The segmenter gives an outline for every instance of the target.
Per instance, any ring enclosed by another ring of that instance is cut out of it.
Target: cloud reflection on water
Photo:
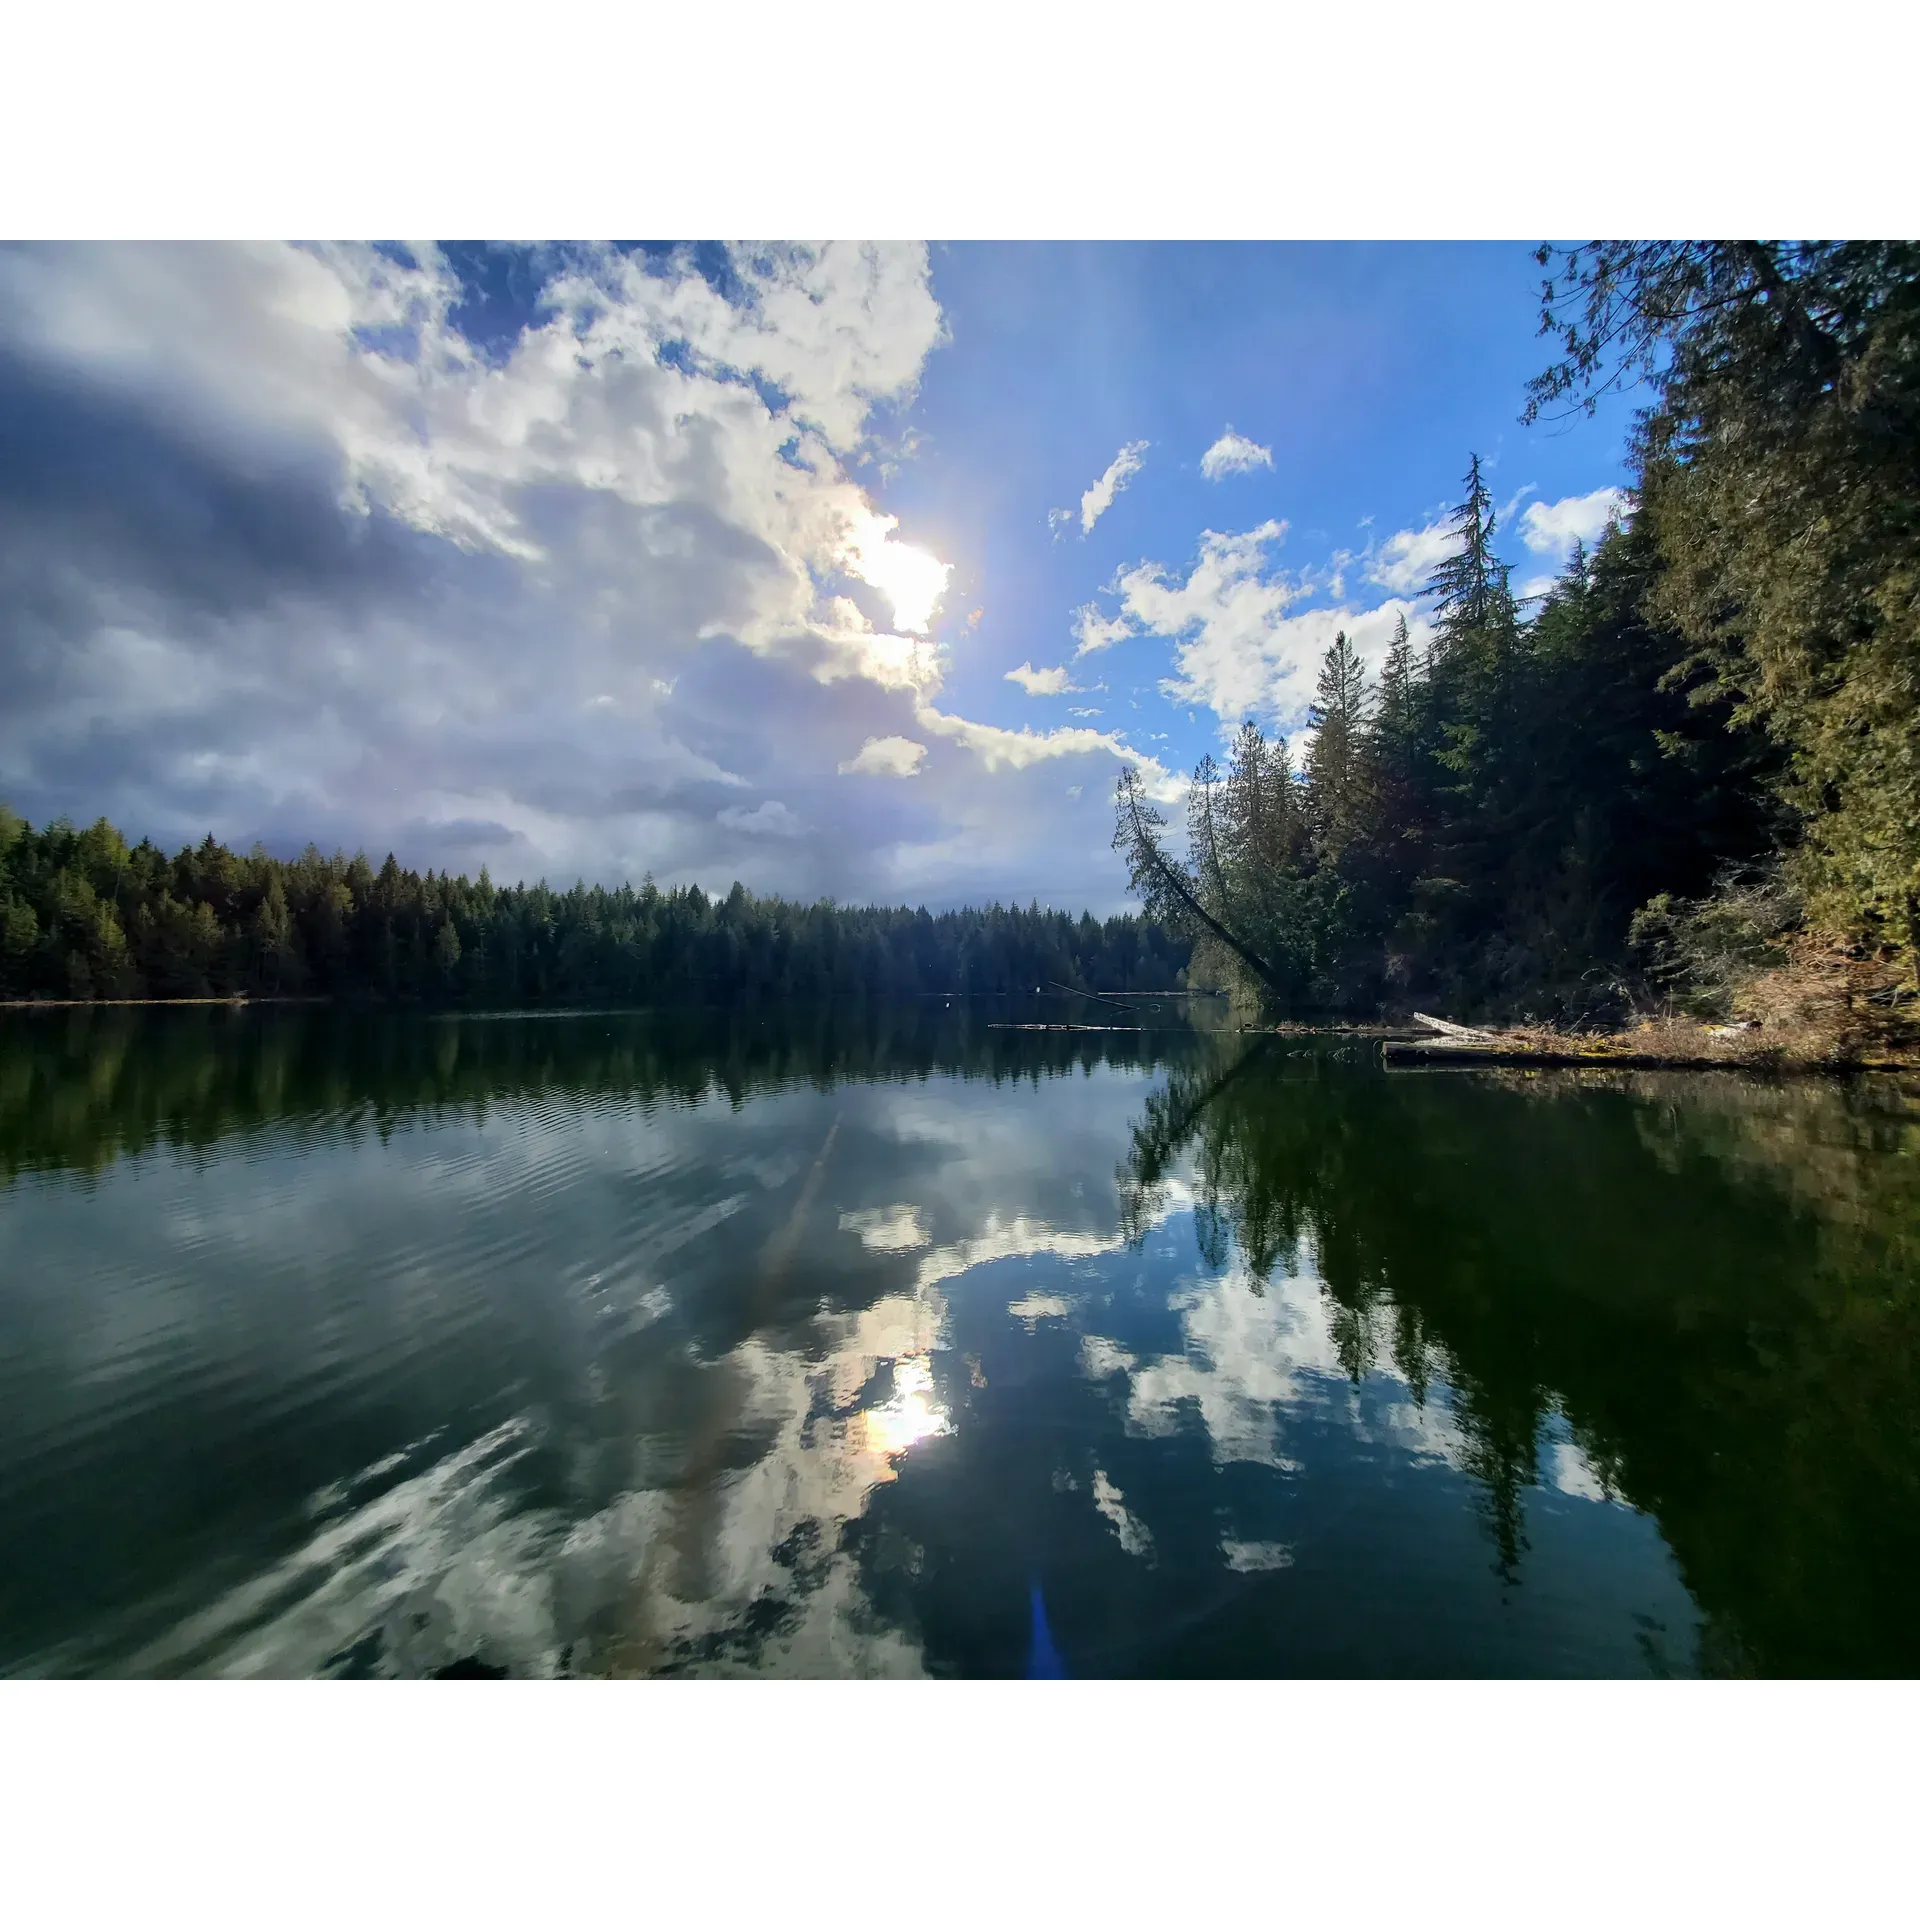
[[[223,1423],[238,1454],[250,1431],[331,1396],[354,1396],[397,1433],[263,1527],[250,1564],[199,1562],[28,1667],[166,1673],[425,1672],[472,1655],[519,1672],[905,1674],[934,1668],[921,1619],[885,1596],[990,1578],[992,1552],[1066,1553],[1087,1578],[1190,1584],[1199,1565],[1242,1580],[1288,1575],[1303,1551],[1275,1500],[1302,1477],[1309,1434],[1454,1470],[1461,1456],[1442,1393],[1416,1405],[1394,1363],[1378,1359],[1355,1389],[1309,1243],[1259,1286],[1238,1255],[1209,1272],[1194,1238],[1192,1175],[1176,1169],[1126,1213],[1113,1173],[1147,1078],[1107,1069],[1048,1078],[1020,1093],[956,1076],[649,1104],[502,1098],[475,1114],[182,1154],[154,1148],[105,1171],[89,1194],[49,1199],[38,1297],[42,1352],[65,1355],[68,1422],[177,1397],[180,1420]],[[1000,1544],[960,1522],[978,1493],[1055,1502]],[[194,1395],[173,1382],[180,1352],[225,1350],[231,1363]],[[1584,1491],[1572,1439],[1555,1456],[1555,1486]]]

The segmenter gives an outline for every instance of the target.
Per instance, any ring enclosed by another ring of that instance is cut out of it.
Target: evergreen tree
[[[1324,655],[1309,720],[1315,731],[1309,748],[1305,772],[1308,797],[1322,858],[1337,859],[1369,826],[1370,781],[1366,735],[1374,702],[1364,665],[1342,629]]]
[[[1796,828],[1785,861],[1822,930],[1905,955],[1920,986],[1920,245],[1909,241],[1797,242],[1596,242],[1557,256],[1545,247],[1542,325],[1562,351],[1530,388],[1528,419],[1563,402],[1593,408],[1601,391],[1647,377],[1654,386],[1638,449],[1643,509],[1661,553],[1654,603],[1686,640],[1732,725],[1762,732],[1780,749],[1775,787]]]
[[[1440,561],[1423,593],[1433,601],[1438,634],[1435,646],[1437,660],[1445,661],[1463,641],[1503,631],[1511,620],[1510,568],[1500,562],[1493,548],[1496,517],[1477,453],[1470,457],[1465,496],[1448,518],[1451,551]]]
[[[1189,801],[1190,872],[1166,856],[1136,786],[1120,807],[1116,834],[1149,912],[1236,963],[1276,1011],[1379,1007],[1396,999],[1548,1017],[1617,1008],[1637,910],[1656,894],[1709,888],[1716,870],[1766,847],[1770,821],[1766,743],[1727,734],[1698,699],[1705,672],[1674,625],[1656,611],[1663,557],[1655,537],[1632,517],[1609,528],[1592,556],[1578,549],[1530,625],[1519,623],[1504,565],[1491,550],[1492,510],[1476,462],[1456,522],[1462,537],[1429,584],[1442,631],[1422,673],[1405,619],[1398,621],[1377,691],[1343,633],[1322,662],[1304,779],[1294,781],[1282,746],[1245,727],[1226,778],[1203,761]]]
[[[1413,782],[1420,744],[1419,683],[1407,619],[1404,612],[1397,615],[1393,637],[1383,664],[1373,734],[1375,777],[1377,783],[1407,786]]]
[[[1034,991],[1054,983],[1096,991],[1157,991],[1182,985],[1187,943],[1126,916],[1076,918],[1033,904],[942,913],[757,898],[740,885],[712,900],[702,889],[602,888],[497,887],[483,868],[479,878],[405,870],[389,855],[376,872],[364,857],[322,856],[312,846],[288,863],[257,849],[239,857],[210,838],[169,860],[145,841],[133,849],[104,821],[81,833],[59,820],[39,832],[0,808],[0,998],[191,998],[230,994],[302,994],[479,1004],[630,1003],[672,995],[724,1000],[757,993],[808,996]]]

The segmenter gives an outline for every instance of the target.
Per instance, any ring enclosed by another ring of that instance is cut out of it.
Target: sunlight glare
[[[865,527],[852,536],[842,562],[848,572],[878,590],[892,606],[896,623],[903,633],[926,634],[935,610],[945,592],[953,568],[927,552],[892,541],[890,535],[899,522],[892,516],[870,515]]]
[[[875,1451],[892,1457],[927,1439],[951,1431],[947,1411],[937,1403],[929,1356],[918,1354],[897,1364],[894,1375],[894,1395],[888,1402],[864,1412],[865,1441]]]

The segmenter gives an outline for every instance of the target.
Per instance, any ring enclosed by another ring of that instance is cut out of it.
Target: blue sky
[[[1017,664],[1073,665],[1072,613],[1090,602],[1111,618],[1115,576],[1145,563],[1189,575],[1204,532],[1244,533],[1278,520],[1287,531],[1263,544],[1267,572],[1316,569],[1434,522],[1457,496],[1470,451],[1480,452],[1502,506],[1518,493],[1517,512],[1621,484],[1623,409],[1601,421],[1527,431],[1518,424],[1525,382],[1544,362],[1535,324],[1540,273],[1525,245],[1135,245],[948,247],[931,258],[952,342],[930,357],[911,421],[925,438],[912,463],[875,493],[913,537],[957,564],[944,627],[956,651],[949,682],[971,713],[1007,724],[1031,723],[1042,710],[999,677]],[[1159,695],[1171,663],[1171,638],[1146,634],[1074,665],[1075,680],[1106,680],[1108,694],[1067,698],[1121,724],[1216,733],[1219,715]],[[1123,448],[1143,442],[1140,466],[1087,533],[1076,518],[1080,500]],[[1374,607],[1394,594],[1368,588],[1365,562],[1344,567],[1346,592],[1307,594],[1295,608]],[[1229,428],[1268,457],[1208,479],[1201,462]],[[1517,582],[1551,571],[1560,549],[1537,554],[1508,526]],[[1077,510],[1061,538],[1043,538],[1050,509]],[[1285,725],[1292,700],[1283,696],[1253,716]],[[969,646],[955,622],[977,606],[984,616]]]
[[[1470,451],[1484,457],[1518,584],[1546,577],[1615,504],[1628,408],[1531,432],[1518,424],[1525,380],[1541,366],[1536,268],[1526,245],[1167,244],[597,248],[28,246],[0,250],[0,657],[18,696],[0,718],[0,796],[29,817],[109,815],[135,835],[348,847],[508,878],[675,881],[928,904],[1030,897],[1104,912],[1126,900],[1108,837],[1114,775],[1132,761],[1177,815],[1183,775],[1245,717],[1297,732],[1321,648],[1342,625],[1375,657],[1431,566]]]

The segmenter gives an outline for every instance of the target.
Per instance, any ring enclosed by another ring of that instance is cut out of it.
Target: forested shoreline
[[[1223,770],[1204,758],[1195,773],[1182,860],[1132,768],[1119,782],[1115,838],[1150,916],[1198,940],[1194,976],[1237,979],[1273,1011],[1425,1006],[1546,1023],[1620,1024],[1674,1012],[1811,1037],[1810,1052],[1839,1057],[1911,1030],[1920,989],[1920,246],[1907,243],[1601,243],[1538,255],[1548,268],[1540,321],[1562,356],[1533,382],[1524,419],[1591,408],[1606,388],[1644,380],[1624,509],[1590,553],[1578,549],[1549,592],[1524,603],[1496,549],[1496,511],[1477,456],[1451,521],[1451,548],[1425,586],[1433,639],[1416,652],[1404,621],[1376,678],[1342,635],[1325,654],[1303,762],[1249,724]]]
[[[1096,920],[1034,905],[948,911],[804,904],[754,896],[738,883],[724,897],[689,888],[495,886],[489,877],[403,870],[391,853],[376,870],[363,854],[276,859],[260,848],[240,856],[210,837],[171,856],[145,840],[133,846],[105,819],[81,830],[61,820],[38,830],[0,806],[0,998],[45,1001],[262,997],[520,1006],[637,1003],[660,998],[1029,992],[1055,982],[1094,991],[1173,989],[1182,984],[1189,943],[1132,915]]]

